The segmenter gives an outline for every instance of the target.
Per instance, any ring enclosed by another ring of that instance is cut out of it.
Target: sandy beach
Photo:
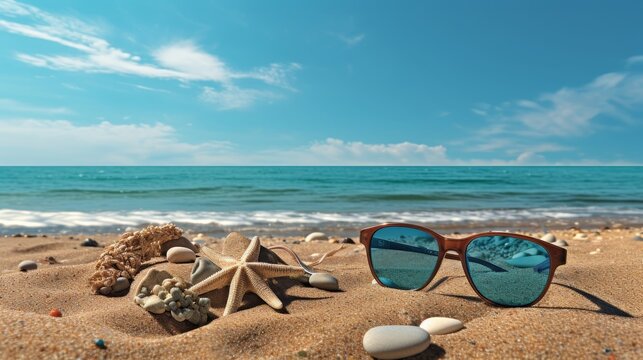
[[[465,328],[453,334],[432,336],[432,346],[415,358],[580,358],[633,359],[642,357],[643,315],[643,241],[633,240],[642,228],[605,229],[582,229],[589,237],[585,240],[573,240],[577,230],[554,231],[554,235],[569,242],[567,265],[558,268],[552,285],[544,299],[531,308],[502,308],[485,305],[467,283],[459,261],[445,261],[431,285],[423,291],[399,291],[372,285],[363,245],[349,245],[316,268],[331,273],[339,279],[341,292],[329,292],[305,286],[287,278],[274,281],[272,288],[284,302],[285,310],[276,312],[253,295],[247,295],[241,311],[221,318],[227,295],[226,288],[210,293],[215,319],[199,328],[146,312],[132,301],[137,282],[151,269],[165,270],[188,279],[192,264],[169,264],[162,257],[148,261],[127,295],[109,298],[91,293],[87,280],[102,249],[78,246],[84,238],[90,237],[105,245],[117,240],[118,234],[87,234],[0,238],[0,319],[3,335],[0,339],[0,358],[138,358],[187,356],[195,358],[369,358],[362,345],[362,337],[369,328],[379,325],[418,325],[423,319],[433,316],[453,317],[464,322]],[[323,241],[305,243],[303,237],[263,238],[262,245],[286,244],[306,260],[315,259],[309,255],[333,250],[338,245]],[[40,262],[37,271],[19,272],[17,264],[23,260],[42,260],[52,255],[59,264]],[[216,250],[221,247],[221,239],[208,237],[205,242]],[[99,349],[93,342],[94,337],[105,339],[106,349]],[[64,316],[57,318],[48,315],[52,308],[59,308]]]

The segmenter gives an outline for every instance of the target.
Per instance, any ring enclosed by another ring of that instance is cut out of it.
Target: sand
[[[459,262],[446,260],[430,287],[422,291],[399,291],[373,285],[362,245],[351,245],[316,268],[332,272],[340,281],[341,292],[330,292],[303,286],[288,279],[279,279],[272,287],[284,301],[286,309],[278,313],[252,295],[246,296],[246,305],[237,313],[219,319],[225,304],[227,288],[210,293],[217,319],[200,328],[178,324],[165,315],[152,315],[133,303],[133,289],[126,296],[108,297],[91,294],[87,280],[102,249],[79,247],[80,242],[88,235],[23,238],[15,237],[0,238],[0,358],[178,358],[368,358],[362,347],[362,336],[372,326],[392,324],[418,324],[427,317],[442,316],[461,319],[466,327],[457,333],[433,336],[431,347],[415,358],[609,358],[628,359],[643,358],[643,241],[632,240],[641,229],[588,230],[589,240],[572,240],[575,230],[553,232],[569,242],[567,265],[559,268],[547,295],[532,308],[500,308],[487,305],[478,299],[466,280]],[[337,245],[324,242],[292,244],[293,238],[269,238],[261,240],[264,245],[284,243],[310,261],[309,255],[334,249]],[[169,264],[158,258],[151,260],[137,279],[150,268],[163,269],[187,278],[192,264]],[[41,259],[53,255],[61,264],[40,264],[37,270],[24,273],[16,270],[19,261]],[[96,234],[90,236],[104,245],[118,238],[117,234]],[[51,308],[59,308],[64,315],[57,319],[48,315]],[[92,342],[97,337],[105,340],[107,349],[99,349]],[[221,240],[211,238],[206,241],[217,249]],[[599,247],[601,253],[589,255]]]

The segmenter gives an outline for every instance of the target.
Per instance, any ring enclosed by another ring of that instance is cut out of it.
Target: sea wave
[[[220,212],[196,211],[112,211],[90,212],[68,211],[35,211],[8,209],[0,209],[0,228],[9,229],[91,228],[106,228],[118,226],[136,226],[172,222],[185,225],[226,227],[247,226],[309,225],[322,224],[371,224],[385,222],[409,222],[442,224],[449,223],[508,221],[587,218],[596,216],[601,217],[628,217],[638,221],[643,221],[643,209],[611,209],[596,207],[586,207],[582,208],[499,209],[479,210],[446,210],[407,212],[379,212],[351,213],[329,212],[274,211]]]

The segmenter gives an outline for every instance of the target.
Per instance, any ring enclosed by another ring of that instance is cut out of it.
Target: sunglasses
[[[427,228],[417,225],[398,223],[387,223],[363,229],[360,233],[360,242],[366,247],[369,266],[373,277],[381,286],[405,290],[419,290],[427,286],[435,276],[444,258],[451,260],[460,260],[469,283],[480,297],[490,304],[510,307],[529,306],[535,304],[543,297],[550,285],[556,268],[566,263],[566,249],[542,240],[523,235],[503,232],[484,232],[460,239],[447,238]],[[452,251],[458,254],[446,252]]]

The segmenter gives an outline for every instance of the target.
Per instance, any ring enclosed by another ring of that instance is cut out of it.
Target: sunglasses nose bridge
[[[444,237],[444,242],[445,252],[447,251],[451,251],[455,252],[459,255],[458,256],[462,255],[465,251],[466,247],[466,243],[463,239],[445,238]]]

